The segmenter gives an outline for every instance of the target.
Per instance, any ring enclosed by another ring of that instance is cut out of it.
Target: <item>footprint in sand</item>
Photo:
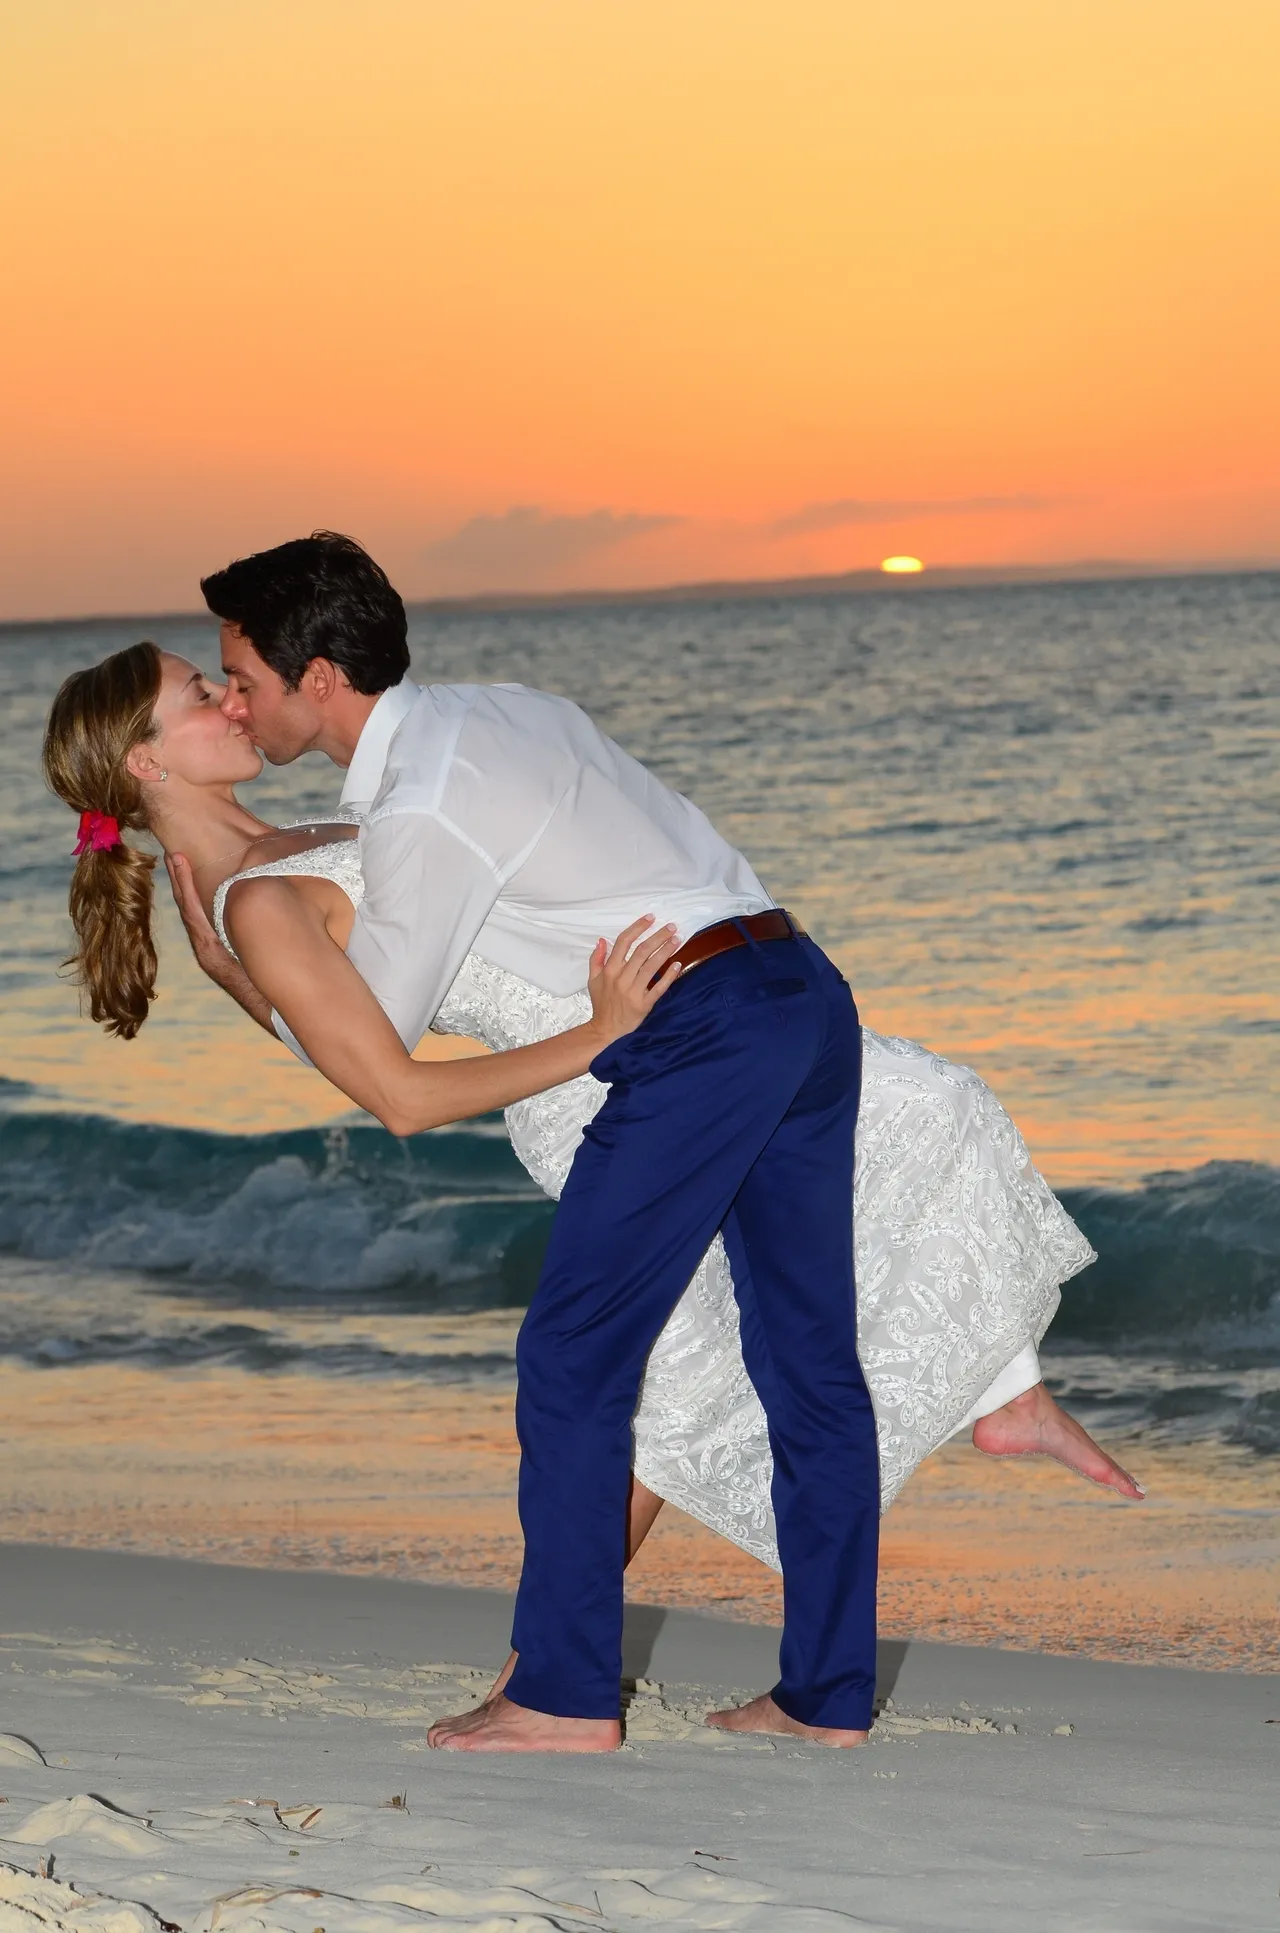
[[[146,1906],[85,1892],[73,1886],[39,1876],[5,1864],[0,1864],[0,1926],[18,1933],[164,1933],[166,1923],[157,1918]]]
[[[42,1752],[30,1741],[18,1735],[8,1734],[0,1734],[0,1763],[29,1763],[44,1766],[47,1762]]]
[[[771,1933],[784,1924],[788,1933],[835,1933],[855,1927],[862,1933],[891,1933],[880,1924],[830,1908],[780,1907],[772,1889],[691,1865],[669,1872],[531,1876],[529,1884],[451,1885],[446,1882],[396,1882],[375,1887],[356,1897],[303,1888],[246,1887],[222,1896],[196,1923],[195,1933],[316,1933],[395,1933],[414,1926],[465,1928],[487,1933],[584,1933],[610,1923],[678,1929],[714,1928],[729,1933]]]
[[[6,1835],[11,1843],[46,1845],[60,1839],[77,1839],[92,1846],[129,1854],[152,1853],[163,1837],[152,1831],[148,1820],[135,1817],[85,1793],[48,1803],[29,1815],[17,1829]]]

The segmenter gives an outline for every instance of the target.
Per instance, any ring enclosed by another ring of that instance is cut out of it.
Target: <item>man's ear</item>
[[[325,705],[343,690],[349,689],[349,681],[336,665],[327,659],[318,657],[310,661],[303,675],[300,686],[316,704]]]

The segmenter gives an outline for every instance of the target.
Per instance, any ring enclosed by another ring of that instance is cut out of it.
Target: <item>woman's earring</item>
[[[160,782],[167,782],[168,774],[166,769],[161,769],[159,773],[159,778]]]

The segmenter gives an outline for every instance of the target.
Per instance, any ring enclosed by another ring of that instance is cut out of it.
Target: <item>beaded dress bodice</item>
[[[855,1235],[859,1351],[876,1410],[884,1508],[923,1457],[946,1438],[1027,1340],[1039,1341],[1058,1306],[1061,1284],[1095,1259],[1092,1250],[1033,1165],[1012,1120],[979,1076],[910,1042],[864,1032],[863,1086],[855,1165]],[[731,1276],[722,1241],[716,1237],[651,1352],[634,1422],[636,1475],[651,1489],[776,1568],[777,1554],[770,1497],[772,1462],[763,1410],[743,1366]],[[468,1036],[498,1052],[544,1039],[590,1017],[588,994],[553,995],[472,953],[466,958],[433,1023],[433,1032]],[[605,1099],[607,1088],[587,1074],[507,1108],[506,1122],[515,1153],[540,1187],[558,1199],[585,1128]],[[306,875],[332,879],[358,907],[364,894],[357,840],[347,838],[235,876]],[[230,880],[217,890],[214,923],[226,944],[223,913]]]

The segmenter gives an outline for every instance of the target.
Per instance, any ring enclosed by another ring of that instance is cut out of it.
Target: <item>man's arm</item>
[[[345,950],[352,965],[378,1001],[406,1048],[412,1051],[431,1022],[498,897],[501,885],[491,864],[459,834],[430,814],[402,812],[373,817],[361,833],[361,865],[366,888]]]
[[[166,855],[166,865],[176,904],[197,963],[209,978],[224,991],[275,1040],[271,1004],[258,989],[235,958],[222,943],[207,916],[194,886],[191,866],[183,854]]]

